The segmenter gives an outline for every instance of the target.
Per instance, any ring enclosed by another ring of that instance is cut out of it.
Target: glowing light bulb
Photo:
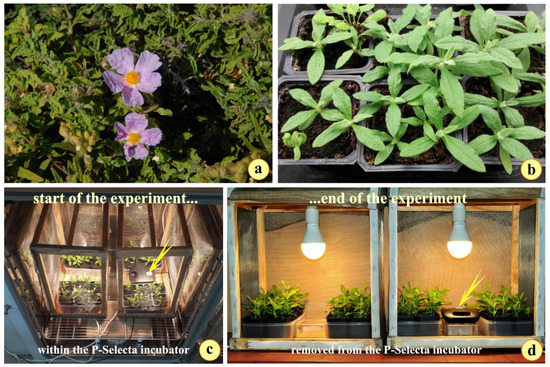
[[[326,244],[322,235],[319,229],[319,213],[316,206],[308,206],[305,213],[306,225],[306,231],[302,239],[301,250],[305,257],[311,260],[319,260],[323,255],[326,248]]]
[[[448,250],[451,255],[455,258],[460,259],[465,258],[471,252],[472,246],[472,242],[470,241],[449,241],[447,244]]]
[[[453,228],[447,243],[447,247],[449,252],[454,258],[461,259],[466,257],[472,251],[472,242],[465,225],[466,215],[466,210],[464,204],[455,204],[453,208]]]

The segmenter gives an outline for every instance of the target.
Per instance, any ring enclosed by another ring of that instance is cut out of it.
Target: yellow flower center
[[[128,142],[134,146],[138,144],[140,140],[140,134],[135,132],[133,132],[128,135]]]
[[[125,75],[125,79],[128,84],[133,85],[137,84],[139,82],[140,78],[139,74],[138,73],[134,71],[130,71]]]

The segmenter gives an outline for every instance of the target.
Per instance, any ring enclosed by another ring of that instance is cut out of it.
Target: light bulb
[[[472,242],[470,241],[449,241],[447,244],[448,250],[451,255],[455,258],[460,259],[464,258],[471,252],[472,246]]]
[[[326,244],[324,243],[302,243],[301,246],[302,253],[303,253],[305,257],[311,260],[316,260],[321,258],[324,254],[326,248]]]
[[[302,239],[301,248],[302,252],[306,258],[313,260],[320,259],[324,254],[326,247],[325,241],[319,229],[319,213],[316,206],[308,206],[305,213],[306,227],[306,231]]]
[[[466,209],[464,204],[455,204],[453,208],[453,228],[447,243],[447,247],[449,252],[454,258],[461,259],[467,256],[471,252],[472,246],[472,242],[467,230],[465,222],[466,220]]]

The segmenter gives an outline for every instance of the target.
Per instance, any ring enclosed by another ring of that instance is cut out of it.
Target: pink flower
[[[160,143],[163,134],[159,128],[146,129],[148,122],[146,116],[136,113],[129,113],[125,118],[125,125],[115,121],[115,127],[118,134],[115,140],[118,141],[127,141],[124,145],[124,150],[127,161],[129,161],[133,158],[143,160],[148,154],[147,146],[154,146]]]
[[[103,72],[104,81],[113,93],[117,93],[122,92],[123,101],[127,105],[131,107],[144,104],[143,97],[140,92],[151,93],[155,91],[161,84],[161,76],[158,72],[154,72],[162,65],[157,55],[147,51],[142,52],[136,64],[134,66],[134,55],[132,51],[127,48],[115,50],[109,55],[106,58],[109,63],[118,73],[111,71],[107,71]]]

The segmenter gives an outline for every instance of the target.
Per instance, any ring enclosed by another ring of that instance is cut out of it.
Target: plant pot
[[[437,316],[437,320],[421,321],[416,318],[411,319],[411,316],[406,316],[398,315],[398,336],[442,336],[442,322],[438,314]]]
[[[242,321],[243,334],[245,337],[256,338],[296,338],[296,324],[304,318],[304,313],[292,321],[286,322],[266,322],[246,321],[246,319]]]
[[[100,312],[101,308],[101,297],[99,297],[94,293],[89,294],[85,291],[91,291],[94,289],[95,281],[89,284],[79,281],[74,282],[68,281],[60,281],[60,287],[58,291],[57,302],[62,313],[74,314],[89,313],[91,314]],[[63,283],[68,283],[68,288],[72,291],[76,286],[81,288],[85,294],[76,298],[71,295],[63,296],[60,289]]]
[[[364,62],[361,66],[336,69],[325,69],[323,75],[323,76],[334,75],[361,75],[372,68],[373,62],[373,57],[360,57]],[[294,66],[296,62],[295,51],[281,51],[283,53],[283,70],[285,74],[297,77],[305,77],[307,80],[307,70],[297,70]],[[303,19],[314,16],[317,11],[313,10],[306,10],[308,11],[303,11],[294,16],[289,36],[289,38],[298,36],[299,29]],[[341,42],[332,45],[328,45],[325,47],[335,47],[339,44],[345,42]],[[372,40],[368,40],[369,48],[373,47]],[[328,14],[332,14],[330,11],[324,10]]]
[[[341,158],[303,158],[299,160],[280,158],[278,160],[278,165],[354,165],[357,161],[358,147],[357,140],[350,128],[350,133],[352,138],[350,152]],[[301,77],[296,77],[287,76],[279,78],[279,92],[285,83],[295,83],[297,88],[298,87],[302,86],[310,88],[314,88],[308,81],[307,76]],[[361,81],[359,76],[345,76],[343,79],[335,76],[325,76],[321,78],[320,83],[325,82],[330,82],[336,80],[342,79],[345,81],[352,81],[358,85],[360,91],[364,91],[364,85]],[[279,130],[279,145],[281,148],[282,142],[282,135]],[[359,109],[364,105],[364,101],[359,101]],[[285,123],[279,120],[279,128]],[[279,101],[279,113],[281,113],[281,104]],[[349,143],[344,148],[350,148]],[[328,145],[336,143],[334,141],[329,143]],[[360,125],[364,125],[363,121]],[[314,121],[312,125],[316,124]]]
[[[479,328],[479,334],[486,336],[528,336],[533,335],[534,327],[533,320],[489,320],[482,316],[479,320],[478,324]]]
[[[162,284],[162,290],[158,295],[161,299],[161,301],[157,300],[154,293],[152,284],[140,285],[140,292],[143,296],[139,302],[133,304],[127,297],[133,297],[137,292],[138,285],[132,284],[128,293],[125,288],[123,293],[124,301],[124,309],[126,313],[153,313],[164,312],[168,304],[165,286]]]
[[[371,338],[371,321],[363,320],[359,320],[357,321],[353,319],[347,320],[335,320],[327,319],[327,323],[328,335],[329,338],[350,339],[367,339]]]
[[[367,150],[365,146],[359,142],[358,163],[365,172],[380,172],[413,171],[440,171],[457,172],[462,165],[445,148],[441,140],[435,146],[421,156],[428,160],[434,147],[438,146],[442,149],[446,156],[445,158],[440,158],[443,163],[413,163],[418,158],[400,158],[397,153],[398,149],[396,146],[388,159],[380,165],[374,165],[374,159],[377,152],[373,151]],[[371,90],[379,88],[387,89],[388,85],[386,81],[380,81],[365,86],[365,90]],[[453,136],[458,139],[464,141],[463,135],[465,129],[454,132]],[[372,128],[375,123],[377,128],[381,121],[376,121],[372,118],[367,121],[367,127]],[[423,136],[418,134],[423,129],[418,127],[412,127],[412,132],[417,134],[417,138]],[[414,85],[416,82],[404,80],[402,85],[407,86]],[[384,116],[382,107],[374,116]],[[394,163],[388,161],[392,159],[402,161]],[[379,129],[387,132],[384,124]],[[411,130],[403,136],[406,138],[408,134]],[[370,155],[367,160],[366,154]]]

